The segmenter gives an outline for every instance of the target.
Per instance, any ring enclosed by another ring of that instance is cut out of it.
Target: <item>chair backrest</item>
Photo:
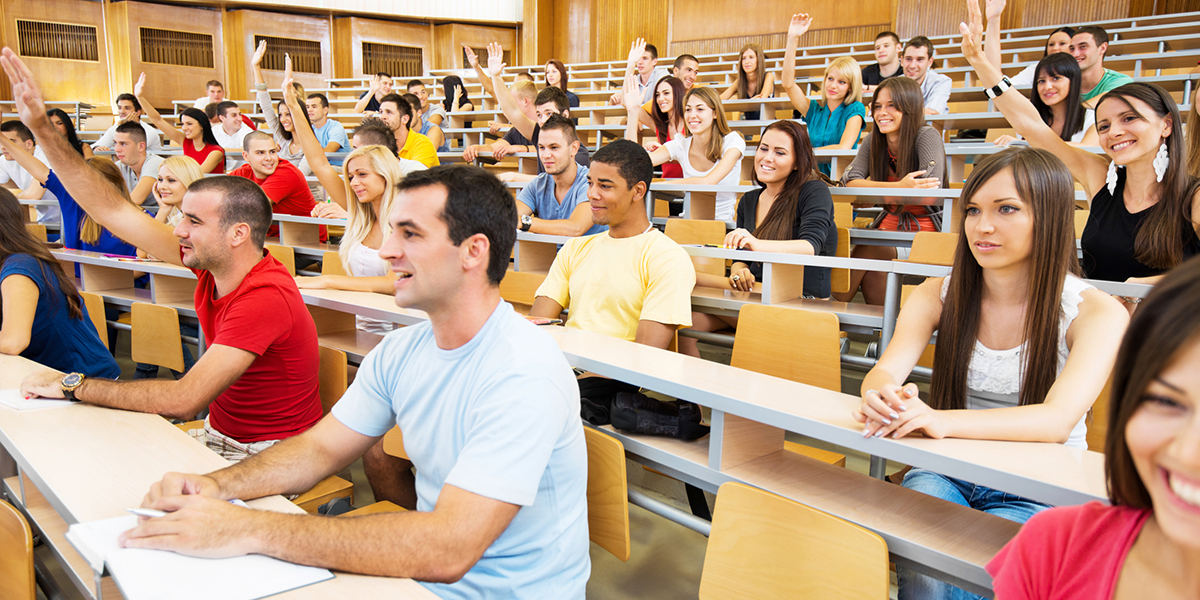
[[[319,390],[324,414],[328,414],[334,405],[344,394],[348,385],[348,361],[346,352],[325,346],[319,346]]]
[[[327,251],[323,254],[321,270],[322,275],[334,275],[347,276],[349,275],[343,267],[341,261],[338,251]]]
[[[295,256],[294,249],[289,246],[285,246],[277,244],[265,244],[265,249],[278,261],[286,267],[291,275],[295,276],[296,272],[295,263]]]
[[[34,555],[31,529],[23,515],[7,502],[0,501],[0,598],[18,600],[34,600],[36,596],[36,584],[34,572]]]
[[[1111,374],[1103,389],[1089,411],[1087,426],[1087,439],[1089,450],[1097,452],[1104,453],[1110,416],[1111,391],[1112,379]]]
[[[849,291],[850,283],[850,269],[831,269],[831,291],[835,293],[844,293]],[[837,229],[838,239],[835,256],[845,258],[849,258],[851,249],[850,238],[850,234],[847,227],[839,226]],[[835,204],[835,208],[843,205]]]
[[[591,541],[623,561],[628,561],[631,551],[626,464],[624,446],[619,440],[586,426],[584,428],[588,457],[587,492],[589,537]]]
[[[27,223],[26,226],[27,231],[39,240],[44,242],[48,240],[47,229],[44,224],[31,223]]]
[[[386,454],[397,457],[407,459],[409,458],[403,444],[403,436],[401,431],[398,426],[388,431],[383,438],[383,450]]]
[[[107,350],[109,345],[107,331],[107,326],[103,298],[98,294],[90,292],[79,292],[82,298],[90,319],[96,329],[101,341]]]
[[[1090,214],[1090,210],[1084,209],[1076,209],[1073,214],[1074,218],[1074,230],[1076,239],[1080,239]]]
[[[165,367],[181,373],[184,369],[184,364],[177,311],[172,307],[134,301],[131,308],[131,353],[133,361]]]
[[[933,364],[936,347],[936,343],[930,343],[924,349],[921,356],[918,360],[917,365],[928,368],[933,368]],[[902,309],[909,296],[917,289],[918,285],[902,285],[900,305]]]
[[[745,304],[740,311],[731,360],[731,366],[840,392],[841,384],[840,333],[838,318],[831,313],[757,304]]]
[[[958,242],[959,234],[947,232],[919,232],[915,234],[908,262],[948,266],[952,266]]]
[[[546,278],[545,274],[539,273],[508,270],[500,283],[500,295],[506,301],[516,305],[519,312],[523,305],[525,310],[520,312],[527,312],[534,302],[537,290]]]
[[[780,496],[736,482],[727,482],[719,488],[700,584],[699,596],[702,600],[737,598],[801,598],[884,599],[889,595],[888,547],[881,537],[861,527]]]
[[[668,219],[664,233],[678,244],[685,245],[708,244],[723,244],[726,233],[726,227],[723,221],[686,219]],[[725,259],[720,259],[700,257],[691,257],[697,272],[707,273],[719,276],[725,275]]]
[[[853,208],[851,204],[842,202],[834,202],[833,218],[835,225],[839,228],[847,228],[852,226],[854,221],[853,212]]]

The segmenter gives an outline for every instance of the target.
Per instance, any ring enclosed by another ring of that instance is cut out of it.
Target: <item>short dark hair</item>
[[[419,79],[413,79],[408,82],[405,89],[410,90],[414,87],[419,86],[425,86],[425,83]]]
[[[224,196],[219,208],[220,226],[227,229],[238,223],[246,223],[250,228],[252,242],[259,251],[264,247],[267,232],[272,222],[272,206],[270,200],[260,186],[247,178],[234,176],[223,175],[203,178],[192,183],[188,188],[188,193],[215,191],[219,192]]]
[[[897,45],[901,45],[901,40],[899,36],[895,32],[891,31],[883,31],[876,35],[874,41],[877,41],[882,38],[886,37],[890,37],[894,40]]]
[[[410,93],[406,93],[401,95],[409,104],[413,111],[420,111],[420,99],[414,94]]]
[[[1084,34],[1088,34],[1092,36],[1097,46],[1109,43],[1109,37],[1106,30],[1102,27],[1098,26],[1085,26],[1076,29],[1072,37]]]
[[[645,183],[648,190],[653,176],[653,163],[649,155],[641,145],[628,140],[619,139],[603,147],[592,156],[591,163],[603,163],[617,168],[620,175],[626,182],[628,189],[632,189],[636,183],[640,181]]]
[[[209,80],[206,84],[206,89],[209,87],[216,87],[224,89],[222,82],[215,80]]]
[[[511,194],[495,176],[480,167],[462,164],[436,166],[430,169],[416,171],[405,176],[396,186],[398,192],[438,185],[446,189],[447,197],[440,217],[447,226],[449,238],[456,246],[471,236],[481,233],[488,238],[490,244],[487,271],[488,279],[493,286],[499,285],[507,271],[516,236],[517,208]]]
[[[688,54],[682,54],[677,56],[673,64],[673,68],[677,69],[682,67],[684,62],[689,60],[699,65],[699,61],[694,55]]]
[[[561,89],[556,86],[550,86],[541,90],[537,95],[534,103],[534,107],[553,102],[555,105],[557,112],[561,113],[569,109],[569,101],[565,93]]]
[[[398,112],[403,116],[408,116],[411,122],[413,115],[412,108],[402,96],[396,93],[391,93],[384,96],[379,102],[380,105],[390,102],[396,104]]]
[[[236,102],[226,100],[221,102],[217,105],[216,114],[221,117],[227,116],[230,109],[235,109],[239,108]]]
[[[394,133],[391,130],[383,120],[376,117],[369,117],[362,120],[357,128],[352,131],[351,139],[357,136],[362,136],[362,142],[366,145],[380,145],[389,149],[392,153],[398,157],[398,148]]]
[[[122,101],[129,101],[133,106],[136,111],[141,112],[143,111],[142,107],[140,103],[134,95],[129,93],[123,93],[118,95],[116,99],[116,103],[118,104]]]
[[[573,142],[578,141],[578,137],[576,132],[576,128],[571,119],[556,114],[550,116],[540,128],[541,134],[547,131],[556,130],[562,131],[564,137],[568,145]]]
[[[649,53],[653,59],[658,60],[658,52],[656,46],[652,44],[646,44],[645,48],[645,52]]]
[[[318,93],[312,93],[307,96],[307,99],[318,99],[320,102],[323,108],[329,108],[329,103],[328,98],[324,94]]]
[[[0,132],[8,133],[15,132],[18,138],[25,142],[32,141],[35,139],[31,130],[22,122],[16,119],[3,122],[0,126]]]
[[[205,106],[204,113],[208,121],[210,122],[217,117],[217,113],[218,107],[220,103],[210,103]]]
[[[918,36],[910,39],[904,46],[904,51],[910,48],[919,48],[923,47],[927,50],[929,58],[932,59],[935,54],[934,44],[925,36]]]
[[[392,77],[389,73],[381,71],[375,74],[376,76],[383,77],[388,77],[390,80]]]
[[[147,138],[146,131],[139,122],[129,121],[118,125],[114,132],[121,133],[131,136],[135,144],[142,143],[147,143]]]

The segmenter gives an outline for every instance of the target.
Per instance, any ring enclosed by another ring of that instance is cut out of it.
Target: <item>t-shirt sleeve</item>
[[[863,119],[863,125],[865,125],[866,115],[866,106],[861,102],[854,102],[846,107],[847,115],[847,119],[857,116]],[[860,126],[860,134],[861,130],[862,126]]]
[[[114,125],[107,130],[97,142],[93,144],[93,148],[100,147],[109,147],[111,148],[114,142],[115,132],[116,126]]]
[[[661,146],[666,149],[669,153],[672,161],[679,161],[687,152],[684,145],[687,138],[679,137],[669,140]]]
[[[21,275],[29,278],[38,286],[40,294],[46,294],[47,279],[43,273],[41,263],[31,255],[25,254],[11,254],[3,263],[0,269],[0,282],[13,275]]]
[[[820,254],[833,219],[833,208],[832,197],[827,186],[823,182],[814,180],[806,183],[800,190],[800,196],[797,206],[797,212],[794,230],[794,239],[808,241],[813,247],[816,254]]]
[[[371,437],[381,436],[396,424],[392,395],[398,383],[392,380],[400,370],[395,367],[394,359],[402,354],[396,350],[397,344],[402,345],[403,336],[387,336],[378,347],[364,358],[353,382],[332,409],[332,413],[339,422],[360,434]]]
[[[519,190],[515,199],[525,205],[536,213],[537,211],[537,204],[535,200],[535,188],[538,188],[540,175]]]
[[[516,127],[510,127],[503,137],[502,139],[511,145],[526,145],[525,141]]]
[[[936,80],[930,93],[930,97],[926,107],[936,110],[940,114],[948,114],[948,102],[952,89],[952,81],[947,77],[943,77]]]
[[[291,327],[293,318],[285,300],[277,290],[269,287],[264,287],[252,290],[235,299],[233,303],[225,309],[224,316],[211,343],[238,348],[260,356],[277,340],[284,336]]]
[[[571,259],[575,252],[578,239],[568,241],[557,254],[546,278],[536,291],[535,296],[543,296],[555,301],[564,308],[569,308],[570,302],[569,281],[571,270]]]
[[[414,144],[410,159],[416,160],[429,167],[438,166],[440,162],[437,156],[435,148],[427,138],[418,140],[418,143]]]
[[[1010,80],[1014,86],[1023,86],[1032,85],[1034,77],[1034,72],[1037,65],[1029,65],[1019,73],[1013,77]]]
[[[747,147],[745,139],[739,132],[731,132],[723,139],[722,153],[722,157],[731,150],[737,150],[739,155],[743,155]]]
[[[682,248],[664,236],[648,250],[652,253],[647,259],[648,275],[648,285],[639,320],[647,320],[665,324],[687,327],[691,325],[691,292],[695,286],[696,278],[694,267],[690,258]]]
[[[521,375],[513,374],[482,388],[487,397],[479,399],[471,412],[466,443],[446,478],[445,483],[491,499],[523,506],[532,505],[553,449],[569,418],[578,418],[567,413],[567,392],[556,385],[545,375]]]
[[[276,173],[264,180],[260,186],[274,205],[293,194],[297,189],[297,185],[299,181],[295,176],[295,172],[288,169],[277,169]],[[247,170],[246,175],[252,175],[252,171]],[[250,166],[245,165],[239,169],[239,172],[242,168]],[[307,184],[303,187],[307,188]]]
[[[62,215],[62,242],[66,248],[79,249],[79,228],[83,216],[83,212],[74,199],[67,191],[55,173],[51,170],[47,178],[45,189],[51,192],[57,199]]]
[[[329,143],[336,142],[340,146],[339,151],[347,151],[350,147],[350,143],[344,127],[340,122],[332,121],[333,125],[330,132],[329,139]]]

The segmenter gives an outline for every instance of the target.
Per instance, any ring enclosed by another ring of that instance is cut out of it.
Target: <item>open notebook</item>
[[[119,534],[136,526],[138,517],[131,515],[70,526],[66,537],[95,572],[100,573],[105,566],[127,600],[173,599],[188,600],[255,600],[334,578],[329,570],[296,565],[265,556],[255,555],[223,559],[206,559],[190,557],[167,551],[121,548],[117,541]]]
[[[25,399],[18,389],[5,389],[0,391],[0,405],[16,410],[25,410],[45,408],[65,407],[75,404],[64,399],[43,399],[39,398],[31,399]]]

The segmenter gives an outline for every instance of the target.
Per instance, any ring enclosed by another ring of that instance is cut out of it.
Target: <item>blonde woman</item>
[[[793,15],[788,31],[781,83],[793,106],[805,119],[810,140],[814,149],[855,149],[865,125],[866,110],[862,102],[862,91],[861,68],[855,60],[848,56],[839,57],[830,62],[824,73],[819,100],[813,103],[795,81],[795,56],[799,39],[810,27],[812,20],[807,14]],[[830,163],[821,163],[818,168],[822,173],[832,177]]]
[[[181,204],[184,195],[191,184],[204,176],[198,163],[190,157],[179,155],[167,158],[160,167],[157,182],[152,190],[154,197],[159,205],[159,210],[156,216],[156,220],[176,227],[183,216]]]

